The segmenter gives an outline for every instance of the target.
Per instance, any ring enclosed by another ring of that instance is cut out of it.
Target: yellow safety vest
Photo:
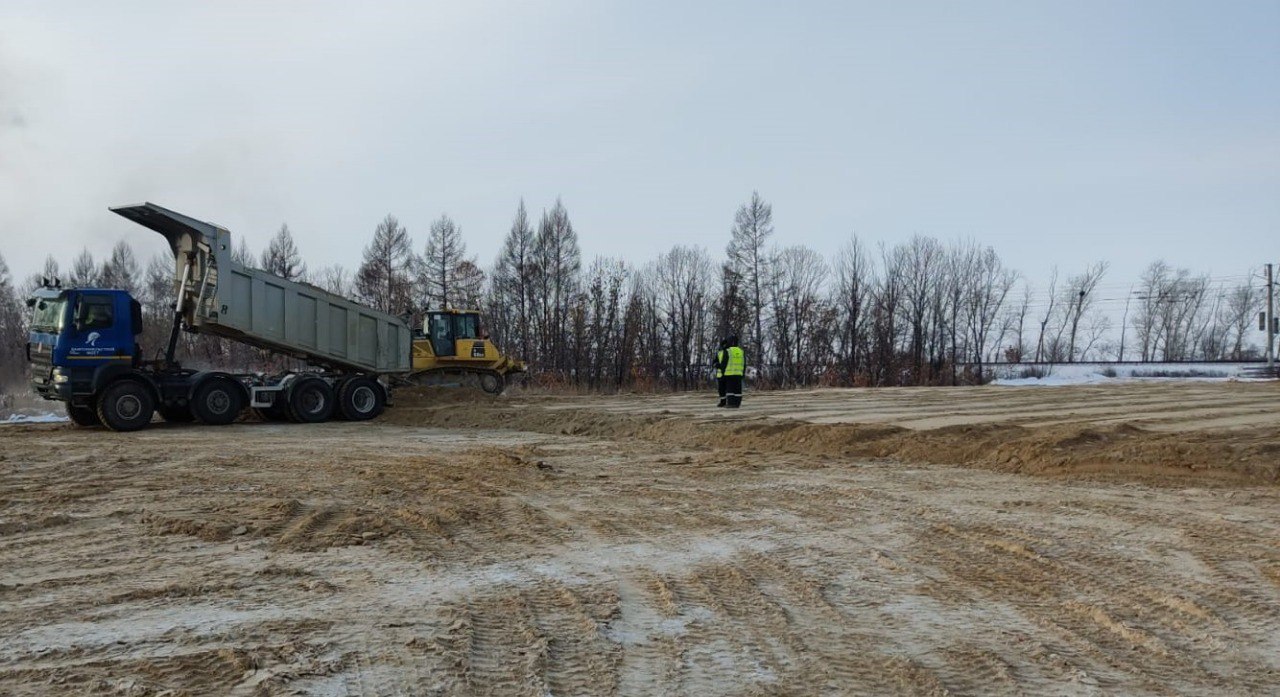
[[[724,359],[724,349],[717,351],[716,355],[715,372],[715,377],[719,378],[723,377],[724,373],[720,366]]]
[[[724,376],[743,376],[745,373],[745,357],[742,348],[736,346],[732,346],[727,349],[728,353],[728,359],[724,371]]]

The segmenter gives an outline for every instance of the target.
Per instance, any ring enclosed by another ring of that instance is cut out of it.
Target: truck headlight
[[[62,367],[55,367],[52,371],[52,379],[55,384],[67,383],[70,379],[70,376],[64,373]]]

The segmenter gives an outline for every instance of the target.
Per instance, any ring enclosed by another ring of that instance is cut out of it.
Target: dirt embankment
[[[452,390],[411,390],[398,395],[398,406],[389,412],[386,420],[403,425],[455,428],[498,428],[616,440],[637,439],[694,448],[711,448],[830,457],[891,458],[914,462],[958,465],[1027,474],[1179,484],[1280,483],[1280,423],[1239,428],[1180,431],[1148,428],[1130,423],[1071,421],[1041,425],[1003,422],[965,423],[934,428],[909,428],[887,423],[818,423],[797,419],[711,411],[699,417],[664,409],[653,413],[619,412],[578,405],[583,399],[549,397],[496,399]]]

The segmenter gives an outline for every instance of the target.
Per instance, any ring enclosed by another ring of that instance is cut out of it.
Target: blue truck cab
[[[48,282],[28,299],[32,314],[27,350],[33,391],[45,399],[64,402],[68,417],[79,426],[104,426],[115,431],[133,431],[147,426],[157,412],[168,422],[188,422],[198,418],[207,424],[230,424],[248,401],[250,392],[238,377],[215,371],[198,371],[181,368],[171,359],[177,332],[176,322],[170,339],[167,359],[144,362],[137,339],[144,326],[140,303],[123,290],[88,288],[66,289]]]
[[[67,402],[69,413],[89,419],[95,387],[104,384],[116,375],[130,371],[140,360],[137,336],[142,327],[141,305],[125,291],[106,289],[67,289],[47,286],[38,289],[28,301],[32,311],[32,319],[26,352],[32,365],[31,376],[33,390],[42,397]]]
[[[26,351],[31,367],[32,390],[43,398],[64,402],[68,417],[79,426],[103,426],[116,431],[133,431],[147,426],[157,412],[167,421],[188,422],[198,416],[207,423],[229,424],[247,401],[247,389],[233,377],[220,372],[185,370],[171,361],[142,361],[142,349],[136,341],[144,326],[140,303],[123,290],[90,288],[64,288],[48,282],[28,299],[32,316]],[[170,341],[170,352],[177,334]],[[192,404],[193,397],[202,401]]]

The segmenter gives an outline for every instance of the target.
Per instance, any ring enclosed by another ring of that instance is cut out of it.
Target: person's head
[[[735,334],[727,337],[725,341],[726,346],[737,346],[739,342],[739,337]]]
[[[110,325],[110,316],[106,307],[96,304],[89,306],[86,319],[86,323],[89,327],[102,328]]]

